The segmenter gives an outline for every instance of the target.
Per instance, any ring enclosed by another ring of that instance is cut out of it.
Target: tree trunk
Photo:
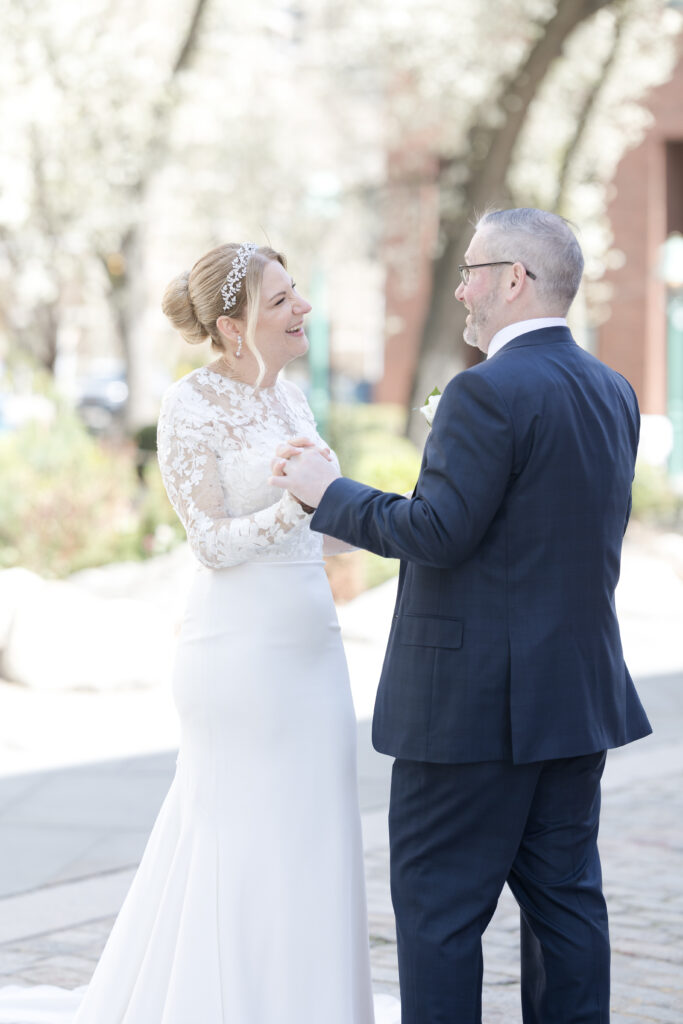
[[[32,353],[49,373],[53,375],[58,352],[59,310],[58,300],[54,299],[40,304],[34,308],[33,327],[37,337],[30,342]],[[44,156],[41,150],[39,134],[33,127],[30,132],[30,155],[34,193],[34,199],[38,222],[43,230],[44,238],[49,241],[51,254],[55,252],[56,247],[55,240],[58,235],[58,231],[52,221],[50,208],[45,196]],[[52,260],[53,269],[57,267],[57,260]],[[62,291],[60,281],[58,291]]]
[[[412,407],[420,406],[436,384],[442,389],[452,375],[478,359],[475,351],[469,352],[461,339],[465,318],[461,304],[453,298],[460,279],[458,269],[473,233],[470,218],[490,203],[508,201],[506,181],[512,155],[534,98],[554,61],[560,56],[566,40],[578,25],[615,0],[559,0],[553,15],[543,27],[524,62],[510,79],[502,84],[499,97],[500,106],[506,113],[502,123],[494,128],[476,123],[470,134],[470,154],[462,215],[441,223],[441,235],[447,239],[443,251],[434,263],[432,292],[413,389]],[[415,413],[411,413],[409,428],[411,436],[421,436]]]
[[[583,140],[593,112],[611,72],[619,52],[624,26],[628,17],[626,5],[622,2],[615,18],[612,44],[600,69],[598,76],[587,93],[576,121],[575,129],[565,149],[559,173],[555,196],[552,208],[554,213],[562,214],[569,180],[574,160]]]
[[[122,240],[119,253],[114,255],[120,259],[121,273],[115,281],[110,274],[109,302],[118,335],[121,352],[126,363],[129,394],[126,409],[126,427],[130,433],[147,423],[156,416],[156,395],[149,389],[149,381],[153,379],[154,355],[150,350],[150,342],[140,318],[145,307],[144,285],[145,281],[143,228],[141,221],[136,224],[132,224]],[[143,218],[146,195],[157,168],[162,162],[168,135],[168,121],[173,107],[169,104],[160,110],[155,134],[150,140],[142,171],[135,187],[135,204]],[[178,75],[188,66],[196,49],[202,18],[210,0],[194,0],[187,28],[181,41],[176,58],[170,71],[167,86],[172,89]],[[103,254],[101,258],[108,264],[110,254]]]

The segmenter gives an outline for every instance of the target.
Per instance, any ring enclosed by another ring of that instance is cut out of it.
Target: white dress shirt
[[[541,317],[526,320],[507,325],[495,334],[490,343],[487,354],[487,358],[491,358],[512,339],[529,332],[556,326],[567,326],[566,318],[556,317]]]

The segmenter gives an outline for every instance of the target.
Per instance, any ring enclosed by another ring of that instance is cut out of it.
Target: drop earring
[[[241,357],[242,347],[242,338],[241,334],[238,334],[238,343],[235,355],[236,355],[236,359]]]

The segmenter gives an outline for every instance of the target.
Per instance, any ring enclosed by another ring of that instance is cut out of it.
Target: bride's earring
[[[237,359],[241,357],[242,347],[242,337],[239,333],[238,336],[238,343],[237,348],[235,354]]]

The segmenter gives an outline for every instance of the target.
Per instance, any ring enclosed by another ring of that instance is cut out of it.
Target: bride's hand
[[[306,448],[314,448],[329,462],[333,461],[331,451],[328,446],[318,446],[310,439],[304,437],[292,438],[285,444],[279,445],[276,450],[276,458],[272,463],[272,472],[274,476],[284,476],[285,465],[289,459],[299,454]],[[296,495],[292,494],[292,498],[300,505],[305,512],[310,514],[315,511],[314,507],[308,505],[299,499]]]
[[[309,438],[303,437],[296,438],[290,438],[287,443],[279,446],[276,450],[276,455],[282,459],[287,459],[299,454],[302,449],[307,448],[315,448],[328,461],[332,461],[331,449],[327,446],[319,446]]]
[[[328,462],[332,462],[332,454],[330,448],[326,446],[318,446],[310,439],[304,437],[292,438],[287,442],[279,445],[276,449],[275,454],[276,457],[271,464],[273,476],[285,476],[284,470],[286,463],[289,459],[298,455],[306,448],[315,448]]]

